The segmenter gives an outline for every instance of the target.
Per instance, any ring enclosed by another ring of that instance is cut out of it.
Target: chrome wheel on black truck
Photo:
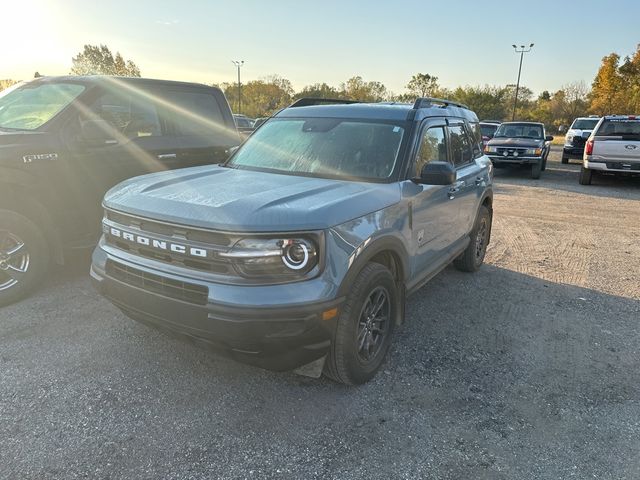
[[[325,374],[338,382],[348,384],[361,384],[371,379],[379,369],[389,349],[399,305],[396,283],[391,273],[385,266],[375,263],[370,263],[363,268],[354,281],[353,286],[341,311],[332,345],[325,367]]]
[[[0,306],[8,305],[22,298],[32,291],[43,279],[49,263],[48,249],[42,233],[29,219],[15,212],[0,210]]]

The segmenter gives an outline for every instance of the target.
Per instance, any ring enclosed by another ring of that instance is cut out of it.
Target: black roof
[[[301,106],[284,109],[273,116],[279,118],[306,118],[311,117],[352,118],[378,120],[405,121],[413,119],[417,121],[430,117],[454,117],[465,118],[471,122],[478,122],[477,116],[470,110],[456,106],[432,105],[414,109],[414,104],[380,102],[382,103],[360,103],[325,105]]]
[[[68,75],[66,76],[46,76],[33,79],[28,83],[39,82],[45,83],[52,82],[69,82],[82,84],[87,86],[103,84],[115,82],[118,83],[124,83],[132,85],[166,85],[195,87],[208,88],[213,88],[217,89],[219,88],[199,83],[168,80],[143,78],[139,77],[128,77],[101,75],[92,75],[82,76]]]

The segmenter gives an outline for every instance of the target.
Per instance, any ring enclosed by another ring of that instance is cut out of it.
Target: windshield
[[[598,117],[593,119],[576,119],[572,125],[570,129],[589,130],[593,130],[600,119]]]
[[[485,136],[490,137],[494,135],[499,125],[481,124],[480,127],[482,135],[483,136]]]
[[[310,119],[276,119],[265,124],[249,138],[226,165],[232,167],[272,171],[280,173],[297,174],[335,178],[383,180],[391,175],[395,166],[404,132],[404,127],[394,124],[357,120],[318,118]]]
[[[636,139],[640,140],[640,120],[634,119],[605,119],[597,132],[597,136],[611,136]]]
[[[35,130],[51,119],[81,93],[85,87],[79,84],[65,83],[47,83],[34,85],[28,84],[0,95],[0,128],[14,130]]]
[[[495,137],[522,138],[526,138],[543,139],[543,130],[540,125],[532,124],[519,124],[511,123],[509,124],[504,124],[500,125],[496,132]]]

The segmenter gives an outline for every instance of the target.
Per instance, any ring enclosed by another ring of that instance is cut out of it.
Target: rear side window
[[[92,106],[92,112],[100,118],[108,122],[116,131],[128,138],[133,138],[162,135],[162,131],[158,114],[155,106],[151,100],[142,96],[134,95],[123,92],[114,91],[102,95]]]
[[[207,93],[183,91],[172,91],[163,95],[167,101],[164,107],[167,117],[178,134],[190,136],[210,136],[215,133],[225,129],[223,118],[220,108],[216,99],[212,94]]]
[[[451,145],[452,159],[455,166],[458,167],[465,165],[471,162],[473,158],[472,153],[472,146],[471,141],[467,135],[462,125],[448,126]]]
[[[601,136],[621,137],[627,139],[631,138],[640,139],[640,120],[636,119],[605,119],[598,129],[596,135]]]
[[[441,161],[448,162],[447,151],[446,136],[444,127],[441,126],[428,128],[423,134],[421,141],[419,152],[416,159],[414,173],[416,177],[419,177],[422,170],[427,163],[434,161]]]
[[[482,149],[480,145],[482,144],[482,137],[481,128],[479,122],[470,122],[469,125],[471,129],[471,132],[468,132],[472,141],[473,153],[473,158],[478,158],[482,156]]]

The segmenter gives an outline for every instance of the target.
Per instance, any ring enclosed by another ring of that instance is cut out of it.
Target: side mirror
[[[545,137],[545,141],[553,141],[554,137],[550,135],[548,135]]]
[[[433,161],[425,165],[422,170],[419,178],[414,179],[414,182],[421,184],[432,185],[452,185],[456,180],[456,172],[454,167],[449,162]]]
[[[88,145],[95,146],[102,146],[106,144],[115,144],[119,141],[116,139],[114,127],[108,122],[104,120],[93,119],[81,122],[81,129],[80,131],[82,140]]]

